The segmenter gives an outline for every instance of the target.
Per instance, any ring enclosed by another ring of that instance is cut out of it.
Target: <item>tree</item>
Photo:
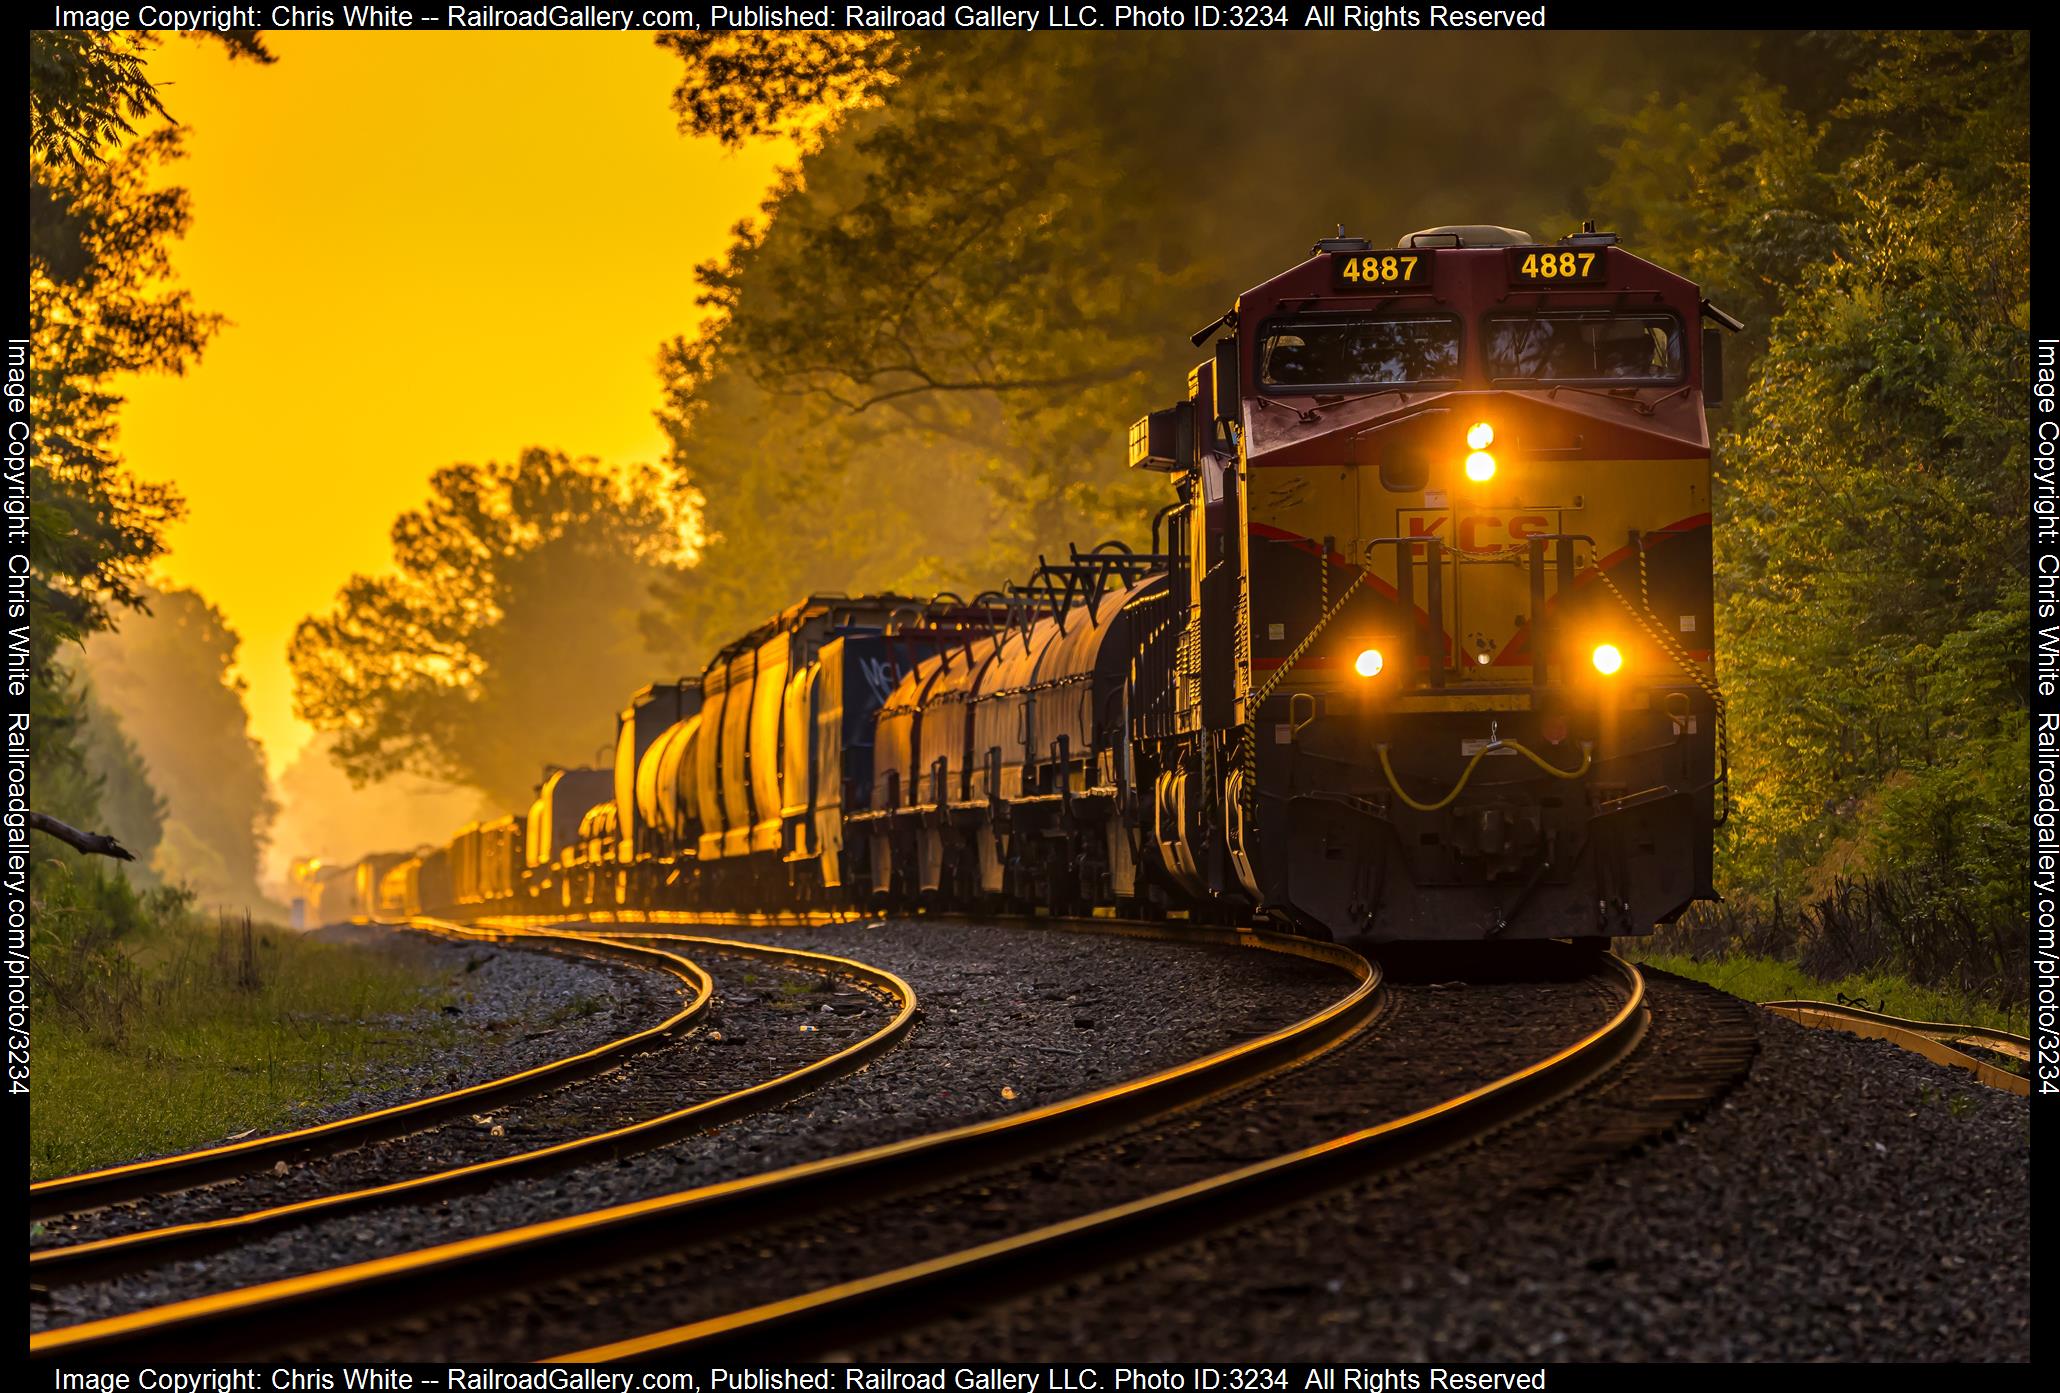
[[[60,645],[109,627],[120,613],[140,607],[147,567],[163,550],[162,530],[182,506],[174,489],[138,480],[126,467],[117,449],[120,375],[148,371],[182,371],[198,354],[220,321],[196,309],[171,278],[170,245],[188,226],[188,203],[183,189],[159,186],[163,167],[179,153],[175,127],[137,138],[133,121],[169,118],[147,74],[144,56],[156,38],[127,32],[37,31],[30,36],[29,293],[32,341],[29,388],[35,406],[29,443],[30,709],[37,729],[38,799],[44,812],[75,821],[93,820],[110,773],[121,783],[132,773],[117,759],[94,772],[88,754],[113,748],[80,730],[89,713],[81,690],[56,658]],[[269,62],[253,35],[231,37],[231,49]]]
[[[1925,33],[1859,36],[1827,102],[1749,80],[1727,96],[1731,115],[1712,122],[1690,104],[1652,104],[1631,126],[1604,191],[1625,205],[1643,239],[1686,258],[1716,294],[1735,296],[1759,319],[1741,375],[1749,384],[1718,444],[1719,662],[1732,699],[1733,783],[1738,801],[1727,876],[1745,894],[1820,888],[1832,874],[1918,872],[1934,892],[2019,920],[2029,718],[2024,704],[2028,462],[2020,415],[2028,386],[2028,35]]]
[[[590,460],[532,447],[514,461],[455,465],[436,471],[427,505],[401,515],[392,529],[396,574],[351,577],[330,612],[301,621],[289,646],[297,713],[332,738],[336,760],[356,783],[404,773],[469,785],[507,809],[527,805],[541,761],[588,764],[613,737],[610,717],[637,685],[687,670],[684,661],[646,650],[636,621],[654,582],[679,567],[686,547],[678,505],[662,473],[648,466],[613,472]]]
[[[1196,353],[1187,336],[1339,223],[1383,237],[1423,224],[1487,218],[1562,231],[1582,213],[1577,188],[1601,174],[1597,109],[1634,108],[1649,74],[1688,75],[1721,62],[1727,41],[1537,36],[1484,61],[1481,44],[1437,35],[1334,37],[1150,34],[1116,47],[1074,35],[900,34],[885,38],[778,34],[660,37],[684,62],[675,105],[687,130],[735,141],[773,132],[802,134],[803,156],[723,256],[698,269],[712,326],[666,347],[661,362],[670,463],[701,492],[711,544],[689,586],[673,588],[653,627],[699,645],[826,577],[839,587],[979,590],[1072,539],[1145,541],[1164,482],[1121,467],[1128,423],[1178,394]],[[1408,65],[1410,84],[1364,81],[1374,62]],[[1473,93],[1422,121],[1420,92]],[[824,515],[848,507],[863,527],[834,529]],[[1345,139],[1344,131],[1410,132],[1406,140]]]
[[[135,741],[125,731],[118,715],[96,700],[89,686],[82,695],[81,753],[86,774],[94,780],[100,821],[136,856],[131,876],[153,884],[158,879],[151,868],[158,845],[163,839],[167,810],[164,798],[151,781],[150,772]],[[46,798],[39,778],[39,802]],[[53,806],[68,805],[70,800],[61,800]]]
[[[193,590],[148,592],[149,609],[86,642],[84,668],[97,704],[117,718],[117,737],[131,743],[163,805],[162,832],[151,867],[164,882],[188,885],[204,903],[262,905],[266,900],[258,884],[275,810],[262,748],[249,732],[243,682],[233,671],[240,640],[219,611]]]
[[[177,493],[167,486],[142,483],[127,471],[115,448],[121,397],[113,385],[123,374],[184,371],[219,327],[220,317],[199,311],[172,279],[170,247],[190,223],[186,191],[160,185],[163,169],[181,153],[176,125],[138,137],[132,120],[170,119],[147,75],[144,54],[158,41],[151,35],[38,30],[30,35],[30,224],[29,294],[33,344],[30,390],[37,406],[31,441],[31,600],[35,666],[43,670],[58,643],[107,626],[111,610],[136,607],[144,573],[162,549],[162,529],[181,509]],[[271,61],[253,34],[215,35],[241,56]]]

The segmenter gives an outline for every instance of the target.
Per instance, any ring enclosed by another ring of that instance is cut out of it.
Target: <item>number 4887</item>
[[[1520,265],[1520,274],[1526,278],[1541,279],[1586,279],[1591,275],[1599,254],[1594,252],[1539,252],[1527,253]]]

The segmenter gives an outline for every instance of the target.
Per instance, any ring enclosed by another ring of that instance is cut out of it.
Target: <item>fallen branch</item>
[[[83,853],[101,855],[124,861],[134,861],[133,855],[112,836],[80,830],[54,818],[31,810],[28,815],[30,828],[65,842]]]

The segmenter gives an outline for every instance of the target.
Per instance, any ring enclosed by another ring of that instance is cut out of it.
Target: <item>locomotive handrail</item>
[[[1154,513],[1152,524],[1152,547],[1154,556],[1160,554],[1160,529],[1162,521],[1182,507],[1182,501],[1177,498]],[[1166,558],[1170,564],[1171,558],[1169,554]]]

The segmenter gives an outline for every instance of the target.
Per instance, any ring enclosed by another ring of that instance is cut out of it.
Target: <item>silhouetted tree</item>
[[[176,127],[136,138],[134,122],[167,117],[143,61],[156,37],[142,34],[37,30],[29,36],[30,389],[34,399],[29,458],[30,705],[37,725],[38,804],[45,811],[80,823],[94,819],[104,779],[88,769],[79,726],[89,713],[57,652],[62,644],[108,627],[119,613],[139,607],[147,567],[163,550],[163,529],[182,507],[174,489],[137,480],[118,453],[119,380],[127,373],[184,370],[218,327],[219,318],[199,311],[171,277],[170,246],[189,223],[185,191],[162,183],[165,165],[179,155]],[[270,61],[253,35],[229,39],[232,51]]]
[[[406,772],[473,786],[504,808],[527,803],[541,762],[586,763],[614,736],[608,717],[635,686],[688,665],[645,649],[636,623],[655,579],[677,568],[684,549],[679,518],[663,475],[648,466],[619,472],[534,447],[514,461],[455,465],[436,471],[427,505],[401,515],[392,529],[396,575],[351,577],[329,613],[301,621],[289,646],[297,713],[333,738],[334,756],[355,782]]]
[[[150,593],[148,612],[127,617],[116,629],[93,636],[86,645],[85,669],[96,703],[118,718],[117,737],[129,742],[163,803],[162,833],[154,853],[140,845],[133,848],[165,882],[188,885],[204,904],[259,905],[265,898],[258,884],[275,809],[261,745],[249,734],[244,681],[233,673],[240,641],[219,610],[191,589]]]

